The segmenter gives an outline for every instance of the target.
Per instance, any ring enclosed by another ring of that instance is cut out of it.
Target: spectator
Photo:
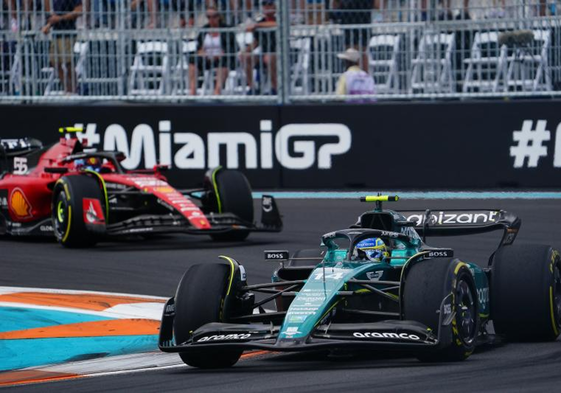
[[[198,17],[210,9],[225,11],[233,8],[234,0],[159,0],[160,13],[161,27],[173,27],[171,22],[172,18],[172,12],[179,13],[179,26],[182,27],[201,25],[196,22],[201,20]],[[158,6],[154,3],[158,0],[145,0],[149,2],[154,2],[153,6],[148,5],[148,10],[151,22],[148,26],[149,28],[156,27],[155,19],[155,14],[158,10]],[[138,2],[143,0],[134,0]]]
[[[234,61],[228,55],[235,52],[235,34],[231,31],[226,32],[212,31],[204,32],[204,29],[198,36],[197,56],[192,56],[189,60],[189,69],[190,89],[191,95],[196,95],[198,75],[206,70],[216,70],[216,76],[214,90],[214,95],[220,95],[224,83],[228,75],[228,70],[234,68]],[[202,28],[207,29],[229,28],[224,24],[216,7],[211,6],[207,8],[206,16],[209,23]]]
[[[12,32],[16,32],[19,30],[31,30],[33,25],[33,19],[41,9],[41,0],[4,0],[3,3],[7,10],[9,10],[11,16],[10,23],[10,28]]]
[[[146,27],[149,28],[155,28],[157,24],[156,18],[156,14],[157,6],[156,0],[132,0],[130,4],[131,11],[132,23],[131,23],[133,28],[141,28],[146,23],[143,21],[147,20]]]
[[[159,0],[159,18],[161,21],[161,27],[171,27],[171,12],[179,12],[179,27],[194,26],[195,0]],[[157,0],[148,0],[148,11],[150,15],[150,22],[147,28],[157,28],[155,15],[158,11],[158,6],[154,4],[150,6],[150,2]]]
[[[316,25],[324,23],[326,18],[326,11],[329,2],[325,0],[301,0],[299,5],[301,12],[305,13],[305,23],[309,25]]]
[[[231,9],[235,16],[235,18],[239,23],[243,23],[248,20],[251,21],[253,17],[254,13],[258,8],[259,2],[258,0],[231,0],[230,5],[231,3]]]
[[[50,61],[51,65],[57,72],[64,89],[67,94],[74,94],[76,91],[76,78],[73,64],[73,50],[76,39],[76,20],[82,13],[82,0],[53,0],[51,10],[51,2],[45,1],[45,11],[48,16],[47,23],[43,26],[42,32],[47,35],[52,29],[54,32],[54,36],[50,44]]]
[[[358,66],[361,56],[360,52],[353,48],[348,48],[345,52],[338,54],[337,57],[345,62],[345,67],[346,71],[342,74],[338,80],[336,94],[339,95],[371,95],[375,94],[374,79]],[[351,102],[359,102],[372,101],[374,100],[348,100]]]
[[[247,26],[246,31],[253,33],[253,43],[247,47],[245,51],[241,55],[241,59],[246,71],[247,82],[249,89],[249,94],[255,94],[253,76],[253,70],[258,60],[258,56],[255,52],[257,48],[260,48],[261,58],[268,71],[271,82],[271,94],[277,94],[277,66],[276,43],[276,31],[274,30],[277,26],[276,15],[276,5],[274,0],[262,0],[263,17],[254,24]]]
[[[256,0],[207,0],[206,7],[217,7],[221,13],[222,17],[226,24],[233,25],[237,24],[242,23],[245,15],[250,16],[253,10],[253,5]]]

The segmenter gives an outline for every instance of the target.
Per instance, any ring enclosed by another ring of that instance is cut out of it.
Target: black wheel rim
[[[474,340],[476,336],[477,314],[476,316],[477,309],[472,287],[468,281],[464,278],[459,278],[456,289],[456,320],[460,337],[466,344],[471,344]]]
[[[561,273],[559,259],[556,259],[556,261],[553,265],[553,269],[552,302],[552,306],[554,314],[553,317],[557,327],[561,326]]]
[[[53,207],[53,218],[55,234],[58,239],[62,239],[65,235],[67,229],[68,223],[68,203],[65,192],[63,191],[59,193],[57,198]]]

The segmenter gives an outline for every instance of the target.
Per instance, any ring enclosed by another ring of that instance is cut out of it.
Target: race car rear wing
[[[27,154],[31,152],[42,148],[43,146],[40,140],[29,138],[17,138],[15,139],[0,139],[0,151],[8,157],[19,156]]]
[[[503,229],[504,233],[500,245],[508,245],[513,243],[518,233],[522,220],[513,214],[503,210],[497,209],[486,210],[476,209],[460,209],[458,210],[428,210],[424,211],[410,210],[402,210],[398,211],[405,217],[407,221],[417,223],[414,227],[417,232],[423,237],[430,236],[453,236],[466,235],[489,232]]]
[[[30,138],[17,138],[15,139],[0,139],[0,174],[11,172],[14,170],[14,157],[16,160],[20,157],[28,157],[37,152],[41,152],[43,148],[42,142],[36,139]],[[25,166],[28,168],[36,165],[39,157],[37,154],[36,157],[31,157],[25,160]]]

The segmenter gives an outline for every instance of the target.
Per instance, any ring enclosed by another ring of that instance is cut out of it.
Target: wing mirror
[[[47,167],[43,169],[46,173],[57,174],[64,174],[68,172],[68,168],[64,167]]]
[[[162,172],[166,171],[170,169],[170,165],[158,164],[153,166],[153,171],[157,173],[158,172]]]

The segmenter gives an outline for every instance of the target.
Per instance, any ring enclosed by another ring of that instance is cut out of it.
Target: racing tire
[[[472,274],[467,264],[460,262],[456,259],[443,258],[420,262],[411,267],[407,274],[404,286],[403,305],[404,319],[420,322],[429,328],[440,337],[442,342],[433,351],[421,352],[415,354],[419,360],[429,362],[448,362],[465,360],[473,353],[480,323],[478,311],[479,307],[475,282]],[[454,317],[448,326],[439,327],[440,309],[443,300],[452,293],[450,315],[455,313]],[[443,337],[451,337],[443,341]],[[447,330],[440,332],[439,328]]]
[[[182,343],[190,339],[192,332],[207,323],[223,321],[223,310],[227,288],[230,276],[230,267],[224,264],[198,264],[191,267],[184,275],[178,287],[175,298],[174,334],[176,343]],[[190,353],[179,353],[183,362],[189,366],[207,369],[225,368],[233,366],[241,356],[244,350],[205,350],[204,352]]]
[[[95,245],[99,239],[99,236],[88,229],[84,221],[83,198],[89,198],[99,200],[103,209],[102,191],[97,180],[85,175],[71,175],[65,176],[58,180],[54,187],[51,211],[54,232],[58,242],[62,245],[69,248],[80,248],[91,247]]]
[[[561,324],[561,260],[559,252],[546,245],[510,245],[497,250],[492,263],[491,280],[491,305],[492,319],[496,334],[500,335],[511,341],[554,341],[559,335]]]
[[[219,169],[214,176],[214,192],[216,199],[217,209],[219,213],[232,213],[248,223],[252,225],[254,218],[254,214],[252,192],[249,182],[245,176],[239,171]],[[223,233],[211,235],[212,239],[219,241],[242,241],[248,237],[250,231],[242,230],[234,230]]]

